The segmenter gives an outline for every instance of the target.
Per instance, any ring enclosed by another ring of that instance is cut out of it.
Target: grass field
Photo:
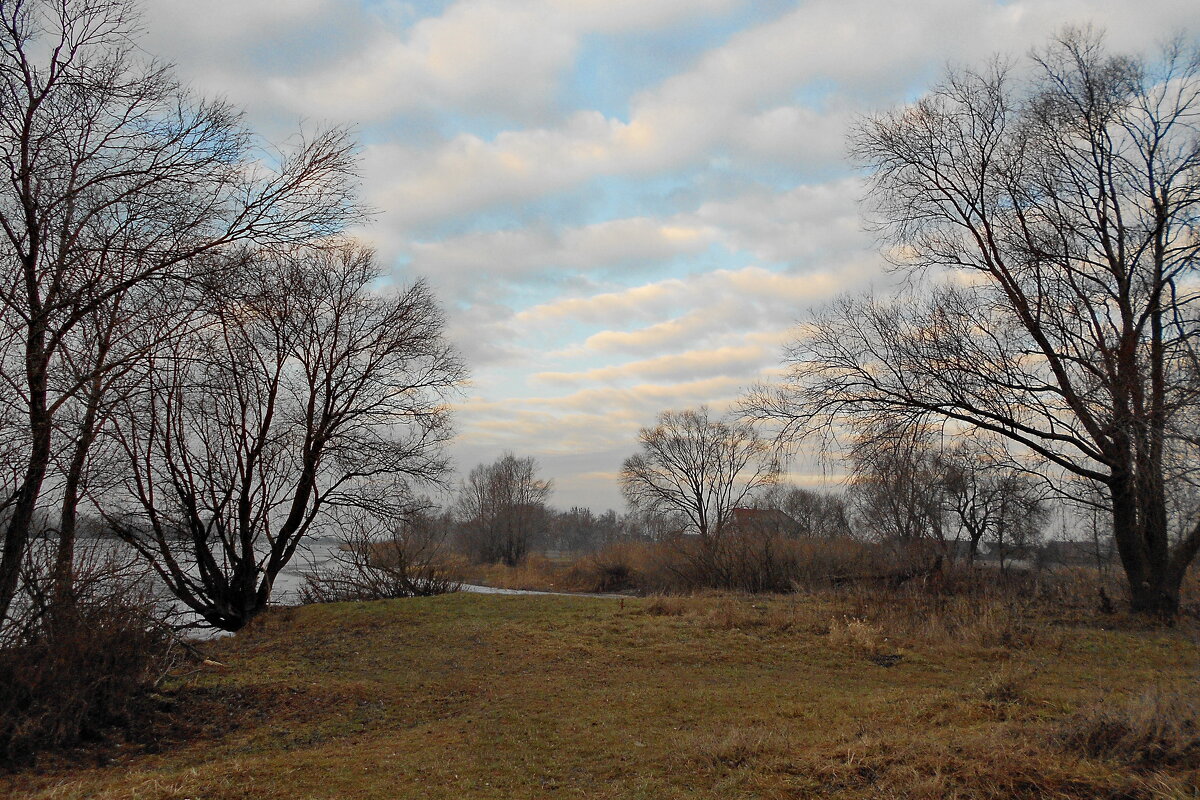
[[[85,764],[60,761],[0,779],[0,794],[39,798],[521,798],[1064,797],[1197,797],[1200,734],[1192,726],[1200,651],[1193,626],[1160,629],[1113,617],[1055,619],[972,601],[894,606],[874,615],[858,600],[836,597],[577,598],[458,594],[398,601],[302,607],[271,612],[245,632],[207,647],[228,668],[179,678],[159,702],[196,721],[187,733],[162,729],[159,742],[84,752]],[[1063,739],[1094,728],[1097,704],[1127,708],[1133,717],[1165,713],[1184,720],[1174,734],[1178,752],[1086,751],[1064,745]]]

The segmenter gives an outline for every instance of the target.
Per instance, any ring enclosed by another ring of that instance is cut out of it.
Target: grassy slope
[[[0,790],[24,797],[169,798],[447,798],[918,797],[1190,796],[1198,775],[1182,770],[1148,773],[1063,754],[1049,743],[1047,732],[1078,707],[1164,679],[1194,679],[1200,651],[1186,632],[1054,625],[1015,649],[960,641],[884,640],[884,631],[845,624],[829,601],[716,597],[673,601],[460,595],[389,602],[311,607],[273,612],[253,629],[216,645],[214,655],[230,666],[229,672],[188,678],[179,693],[236,699],[239,707],[228,728],[154,755],[131,756],[107,767],[0,778]],[[901,657],[892,667],[880,666],[880,655]]]

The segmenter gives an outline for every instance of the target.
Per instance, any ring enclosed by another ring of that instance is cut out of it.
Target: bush
[[[0,631],[0,762],[11,765],[31,761],[39,752],[67,747],[99,738],[105,729],[135,722],[137,703],[160,682],[182,654],[173,631],[165,622],[165,612],[145,581],[116,566],[108,565],[77,577],[68,593],[52,595],[44,570],[27,577],[18,613]]]
[[[443,559],[441,534],[432,529],[398,525],[385,540],[374,539],[364,528],[351,528],[352,534],[341,546],[332,566],[312,569],[304,575],[304,583],[299,591],[302,604],[365,601],[445,594],[459,590],[461,582],[452,576]]]
[[[680,536],[654,543],[628,543],[612,546],[591,557],[591,563],[581,569],[607,588],[593,591],[609,591],[619,588],[636,588],[647,593],[688,593],[710,589],[759,593],[779,593],[826,588],[845,578],[872,571],[874,562],[880,557],[875,547],[850,540],[799,539],[756,532],[729,533],[706,541],[693,536]]]
[[[634,588],[638,585],[638,571],[635,563],[640,550],[639,546],[631,543],[618,543],[605,548],[598,552],[580,559],[570,566],[565,572],[562,579],[565,586],[575,590],[597,593],[622,591]]]

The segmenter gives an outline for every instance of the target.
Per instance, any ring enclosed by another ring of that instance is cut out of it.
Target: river
[[[298,548],[294,557],[280,572],[276,579],[271,596],[271,604],[281,606],[295,605],[299,603],[306,573],[334,566],[339,555],[340,540],[332,537],[309,538]],[[80,540],[77,550],[82,563],[92,559],[97,563],[108,559],[126,564],[137,556],[127,544],[113,539]],[[509,595],[554,595],[560,593],[488,587],[481,585],[461,584],[461,591],[475,593]],[[168,603],[180,611],[182,616],[181,625],[198,619],[171,597],[164,586],[159,586]]]

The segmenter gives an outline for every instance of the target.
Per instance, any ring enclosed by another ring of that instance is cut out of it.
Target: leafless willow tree
[[[576,553],[590,553],[621,540],[626,531],[622,521],[613,509],[597,515],[590,508],[575,506],[566,511],[550,512],[548,522],[548,544],[555,549]]]
[[[731,520],[733,509],[747,503],[757,490],[773,483],[779,478],[780,466],[769,445],[748,425],[712,419],[708,407],[695,410],[661,413],[654,428],[642,428],[639,434],[640,452],[625,460],[620,475],[621,490],[632,508],[682,515],[701,540],[717,539]]]
[[[450,434],[445,398],[463,377],[461,362],[444,338],[442,313],[424,282],[390,296],[371,291],[381,274],[371,252],[350,244],[328,244],[250,254],[209,290],[188,335],[168,339],[146,370],[144,391],[130,396],[117,434],[127,456],[131,510],[122,518],[110,513],[125,538],[148,560],[177,597],[213,626],[236,631],[267,605],[277,575],[327,510],[351,507],[366,510],[379,519],[397,518],[410,498],[405,484],[437,482],[448,468],[442,450]]]
[[[1032,77],[999,62],[981,71],[953,71],[932,91],[911,106],[863,120],[853,138],[853,153],[870,171],[869,200],[899,266],[927,279],[919,289],[897,299],[847,298],[832,306],[787,353],[790,375],[780,387],[759,392],[747,403],[750,414],[779,422],[786,439],[826,429],[831,420],[885,415],[940,417],[1005,438],[1015,453],[1103,490],[1135,611],[1175,614],[1183,574],[1200,546],[1200,520],[1193,516],[1178,539],[1169,536],[1168,499],[1174,485],[1190,480],[1196,462],[1196,270],[1200,233],[1200,61],[1195,47],[1180,39],[1149,60],[1110,54],[1091,31],[1068,31],[1032,57]]]
[[[477,465],[460,487],[454,511],[463,530],[466,548],[479,563],[502,563],[514,567],[526,557],[532,539],[549,520],[545,504],[553,488],[552,481],[539,478],[537,461],[531,457],[519,457],[507,452],[494,463]]]
[[[912,426],[898,432],[885,424],[861,428],[850,452],[850,468],[848,498],[859,531],[866,537],[890,545],[907,559],[928,555],[935,558],[944,554],[947,538],[947,516],[944,466],[933,438],[923,426]]]
[[[763,440],[750,425],[713,418],[707,406],[694,410],[661,413],[654,427],[640,429],[638,453],[625,460],[620,475],[620,487],[633,512],[663,519],[681,519],[687,527],[667,538],[682,560],[669,567],[682,586],[771,591],[783,588],[774,541],[777,531],[754,525],[736,525],[734,509],[751,505],[757,492],[776,482],[781,469],[768,441]]]
[[[190,303],[186,287],[178,283],[139,283],[107,298],[64,336],[60,360],[50,379],[51,391],[71,399],[60,407],[55,423],[56,442],[51,461],[48,495],[58,498],[57,544],[52,571],[57,596],[65,598],[75,577],[76,544],[81,508],[89,497],[102,497],[119,486],[122,464],[117,443],[105,435],[133,392],[139,391],[146,360],[166,341],[182,332],[190,320]]]
[[[967,561],[973,564],[982,541],[995,547],[1003,569],[1008,553],[1025,553],[1030,546],[1036,544],[1049,517],[1045,487],[1032,476],[999,463],[988,450],[966,442],[960,442],[943,450],[937,458],[941,465],[940,493],[944,506],[957,530],[957,538],[968,543]]]
[[[1046,521],[1045,488],[1040,481],[1009,464],[1002,442],[931,426],[926,421],[876,415],[858,420],[854,442],[849,450],[849,497],[860,533],[891,545],[910,562],[913,558],[942,559],[951,555],[951,544],[966,541],[968,563],[973,563],[982,542],[995,546],[1003,559],[1006,554],[1025,552],[1030,545],[1035,544]]]
[[[134,287],[191,279],[220,251],[242,241],[265,246],[330,234],[354,214],[352,144],[341,131],[325,132],[265,158],[233,107],[191,97],[165,65],[144,58],[136,46],[137,17],[131,0],[7,0],[0,5],[0,236],[4,265],[0,287],[0,367],[6,394],[0,421],[5,427],[0,565],[0,622],[12,601],[35,514],[52,464],[85,462],[92,426],[105,373],[121,362],[115,340],[129,330],[119,306]],[[82,340],[92,355],[78,359],[67,351]],[[104,332],[106,317],[121,324]]]

